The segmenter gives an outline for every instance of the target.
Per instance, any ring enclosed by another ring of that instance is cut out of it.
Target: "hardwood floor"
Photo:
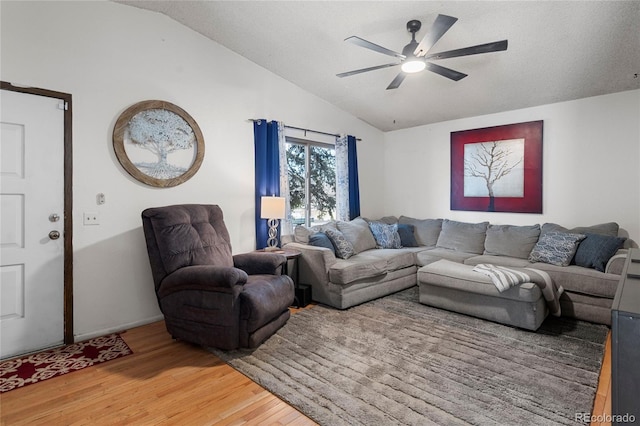
[[[261,425],[315,425],[313,421],[200,347],[172,340],[166,331],[162,321],[126,331],[122,336],[134,354],[0,395],[0,417],[2,425],[120,425],[124,424],[147,425],[177,424],[182,425],[238,425],[242,424]],[[611,414],[610,389],[610,341],[609,337],[599,383],[593,415]],[[592,425],[605,425],[611,423],[592,423]]]

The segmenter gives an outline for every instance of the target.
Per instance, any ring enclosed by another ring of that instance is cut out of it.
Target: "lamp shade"
[[[285,197],[266,196],[261,198],[261,219],[283,219],[285,216]]]

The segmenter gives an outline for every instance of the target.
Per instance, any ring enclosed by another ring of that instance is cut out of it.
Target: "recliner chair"
[[[192,205],[177,205],[147,209],[142,212],[143,227],[159,306],[164,315],[167,331],[175,338],[202,345],[226,350],[257,347],[286,323],[290,315],[288,307],[294,302],[294,285],[291,277],[281,274],[286,257],[279,254],[257,252],[233,255],[229,236],[220,207],[216,205]]]

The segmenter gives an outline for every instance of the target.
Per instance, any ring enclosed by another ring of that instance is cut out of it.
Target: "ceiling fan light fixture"
[[[415,59],[410,59],[404,62],[403,63],[401,67],[402,71],[406,73],[416,73],[424,70],[426,66],[426,63],[420,59],[414,58]]]

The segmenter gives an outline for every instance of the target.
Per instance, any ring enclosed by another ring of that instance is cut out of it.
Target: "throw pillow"
[[[489,222],[475,223],[467,223],[444,219],[442,226],[442,230],[438,238],[436,246],[462,252],[480,254],[484,253],[484,244],[486,236],[486,232]]]
[[[354,250],[354,254],[356,254],[376,247],[376,242],[370,230],[367,222],[361,218],[357,218],[348,222],[340,221],[337,222],[337,228],[352,245]]]
[[[302,225],[297,225],[294,229],[294,241],[299,243],[308,244],[309,242],[309,237],[313,234],[319,232],[323,232],[323,230],[327,228],[336,229],[336,223],[333,221],[331,221],[320,225],[316,225],[309,227]]]
[[[589,233],[585,233],[586,237],[579,245],[574,258],[574,263],[579,266],[596,269],[601,272],[605,272],[606,266],[609,260],[623,244],[626,238],[608,236]]]
[[[417,247],[419,246],[416,240],[414,233],[414,226],[409,224],[397,224],[397,231],[400,237],[402,247]]]
[[[443,219],[417,219],[400,215],[398,222],[400,224],[408,224],[414,226],[414,236],[419,246],[435,247],[442,228]]]
[[[488,255],[518,257],[516,258],[527,259],[534,246],[538,241],[541,232],[540,225],[537,224],[532,226],[494,225],[489,225],[486,233],[485,248],[483,254]]]
[[[397,231],[398,227],[395,223],[391,225],[380,222],[370,222],[369,226],[374,237],[378,247],[381,248],[395,249],[402,248],[401,240]]]
[[[334,254],[336,253],[335,248],[328,236],[322,232],[317,233],[313,234],[309,237],[309,245],[317,247],[322,247],[330,249]]]
[[[347,259],[355,254],[354,249],[350,242],[346,239],[343,233],[338,230],[328,228],[323,231],[328,237],[335,248],[335,253],[336,257],[343,259]]]
[[[529,261],[534,262],[540,262],[547,263],[559,266],[568,266],[576,253],[577,247],[580,242],[587,237],[583,234],[575,234],[559,232],[554,231],[543,234],[533,249],[529,257]]]

